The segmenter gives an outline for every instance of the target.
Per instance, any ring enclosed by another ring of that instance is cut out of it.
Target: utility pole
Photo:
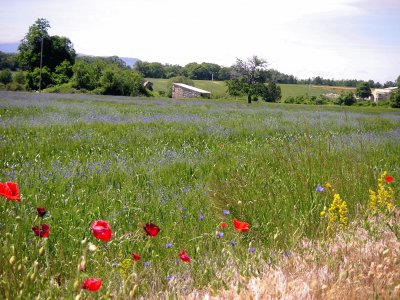
[[[39,87],[39,93],[41,92],[41,88],[42,74],[42,64],[43,48],[43,36],[41,39],[41,47],[40,62],[40,72]]]

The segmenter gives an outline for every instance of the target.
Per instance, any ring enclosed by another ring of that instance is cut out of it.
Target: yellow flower
[[[390,186],[389,186],[385,180],[387,173],[385,170],[378,179],[377,190],[375,191],[370,189],[369,192],[370,195],[369,200],[369,208],[373,213],[390,211],[393,209],[394,201],[394,189]]]
[[[341,198],[339,194],[335,193],[331,204],[327,212],[328,222],[327,230],[330,235],[332,235],[336,232],[345,229],[348,225],[348,210],[347,203],[343,200]],[[327,213],[325,211],[321,212],[321,217]]]

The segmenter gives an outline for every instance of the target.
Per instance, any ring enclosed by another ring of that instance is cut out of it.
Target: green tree
[[[0,51],[0,70],[8,68],[9,69],[13,71],[17,70],[17,69],[19,66],[17,59],[17,54],[13,53],[7,53]]]
[[[359,97],[364,99],[370,97],[371,95],[371,89],[368,82],[361,82],[357,84],[356,89],[356,95]]]
[[[356,101],[356,100],[353,93],[351,92],[344,92],[342,93],[341,93],[337,99],[336,98],[335,104],[340,105],[344,105],[349,106],[353,105]]]
[[[42,54],[42,66],[46,66],[50,72],[53,72],[57,66],[66,60],[72,65],[75,61],[76,54],[71,42],[67,37],[51,36],[47,33],[50,26],[48,20],[41,18],[43,19],[37,19],[35,23],[30,28],[18,47],[19,53],[17,57],[20,64],[23,69],[28,70],[32,72],[35,68],[39,68],[40,66],[41,52]],[[43,52],[42,49],[42,44],[43,46]]]
[[[0,71],[0,83],[2,83],[6,85],[7,84],[11,83],[12,81],[12,74],[10,70],[11,69],[5,69]]]
[[[73,72],[72,82],[74,87],[81,90],[87,90],[91,91],[100,86],[99,82],[101,75],[102,71],[106,66],[105,62],[99,59],[100,60],[94,60],[90,63],[80,60],[75,63],[72,68]]]
[[[400,74],[397,78],[397,86],[400,90]]]
[[[232,73],[231,75],[233,79],[227,81],[228,91],[229,94],[234,96],[237,95],[247,95],[248,103],[251,103],[252,99],[252,96],[262,96],[263,87],[267,77],[267,61],[263,59],[258,58],[257,56],[253,56],[245,61],[237,58],[236,64],[232,66]]]
[[[41,88],[45,88],[52,84],[53,83],[52,78],[51,72],[50,71],[47,67],[43,67],[41,71],[40,68],[35,68],[32,72],[28,72],[26,78],[26,89],[29,90],[39,90],[39,84]]]
[[[269,82],[266,86],[265,84],[262,91],[261,90],[261,95],[264,101],[269,102],[276,102],[280,100],[281,98],[281,90],[280,86],[279,86],[273,82]]]
[[[53,82],[58,85],[61,84],[69,82],[69,81],[73,74],[72,67],[69,61],[65,60],[60,65],[56,66],[55,71],[53,74]]]
[[[400,86],[399,89],[394,93],[392,93],[390,102],[390,106],[394,108],[400,108]]]

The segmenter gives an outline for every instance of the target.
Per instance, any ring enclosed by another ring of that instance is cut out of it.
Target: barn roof
[[[188,89],[201,93],[210,93],[209,91],[203,90],[195,87],[180,83],[174,83],[174,85],[180,86],[184,88]]]

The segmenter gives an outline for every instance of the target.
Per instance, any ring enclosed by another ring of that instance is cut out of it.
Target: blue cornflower
[[[229,210],[223,210],[223,214],[226,216],[230,214]]]
[[[118,265],[118,263],[114,261],[112,264],[113,267],[117,267]]]
[[[230,243],[233,247],[234,246],[236,245],[236,242],[232,240]]]
[[[200,221],[204,220],[204,216],[202,215],[200,215],[199,218]]]
[[[250,249],[249,247],[249,252],[253,253],[255,250],[254,246],[253,248],[252,246]]]
[[[150,266],[150,262],[145,262],[145,266],[147,267]]]
[[[165,247],[166,245],[166,248],[171,248],[172,247],[172,243],[166,243]]]
[[[168,276],[164,279],[167,281],[173,280],[172,279],[172,277],[170,276]]]
[[[289,257],[290,255],[290,254],[287,250],[284,254],[285,257]]]
[[[219,238],[223,237],[224,235],[224,233],[222,232],[218,232],[217,235]]]
[[[316,191],[321,192],[325,191],[323,190],[325,189],[321,186],[319,184],[316,188]]]

